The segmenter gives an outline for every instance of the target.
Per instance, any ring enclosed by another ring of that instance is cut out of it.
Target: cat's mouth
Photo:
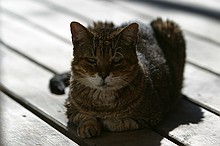
[[[104,89],[111,87],[110,86],[110,84],[109,86],[105,80],[101,80],[103,81],[100,83],[101,84],[97,86]]]
[[[107,85],[98,85],[98,87],[105,88],[103,89],[110,87]]]

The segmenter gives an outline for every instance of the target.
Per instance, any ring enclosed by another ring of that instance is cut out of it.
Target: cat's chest
[[[90,111],[91,114],[95,114],[99,113],[99,116],[106,116],[110,111],[112,112],[116,110],[117,112],[116,106],[118,105],[117,102],[118,97],[117,93],[111,90],[106,90],[90,89],[86,89],[88,90],[80,93],[72,94],[72,100],[74,101],[74,105],[76,106],[79,111],[84,112]]]
[[[97,102],[101,102],[103,104],[111,104],[116,99],[118,95],[117,95],[116,91],[112,90],[103,90],[95,89],[91,89],[88,98],[92,98],[93,100]]]

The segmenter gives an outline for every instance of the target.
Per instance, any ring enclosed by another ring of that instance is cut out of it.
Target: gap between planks
[[[0,145],[3,146],[13,146],[20,145],[18,146],[40,145],[53,145],[60,146],[62,145],[67,146],[71,146],[69,145],[75,146],[79,146],[70,139],[52,127],[47,123],[35,115],[29,110],[24,107],[7,95],[0,91],[0,115],[1,119],[0,130],[1,135],[0,136]]]
[[[75,142],[83,146],[89,146],[89,145],[83,142],[77,135],[72,135],[75,133],[70,133],[70,130],[68,128],[58,121],[51,116],[47,114],[35,106],[31,103],[26,100],[18,95],[12,92],[8,89],[0,82],[0,90],[5,94],[11,98],[25,108],[44,121],[60,132],[67,137],[71,139]]]

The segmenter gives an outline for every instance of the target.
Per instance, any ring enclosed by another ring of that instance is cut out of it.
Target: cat
[[[69,96],[65,104],[67,109],[66,114],[70,122],[78,126],[77,132],[80,137],[85,138],[91,138],[100,135],[102,130],[115,131],[119,132],[144,128],[150,128],[158,125],[167,113],[173,109],[181,97],[181,91],[183,79],[183,75],[185,60],[185,41],[181,29],[175,22],[169,20],[163,21],[160,17],[148,24],[138,23],[124,24],[116,28],[113,23],[101,22],[94,23],[94,26],[85,27],[77,22],[72,22],[71,25],[72,40],[74,48],[73,53],[74,57],[71,64],[71,72],[56,76],[50,80],[50,87],[52,92],[58,94],[63,94],[65,87],[69,85]]]

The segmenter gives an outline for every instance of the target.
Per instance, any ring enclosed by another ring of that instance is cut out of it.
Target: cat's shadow
[[[184,98],[183,98],[174,110],[162,121],[160,125],[156,127],[156,130],[161,133],[167,136],[168,136],[170,132],[173,133],[169,135],[173,135],[181,139],[185,137],[183,136],[187,134],[183,132],[185,131],[183,130],[189,129],[187,128],[192,129],[192,126],[189,126],[193,124],[198,124],[203,121],[204,115],[204,114],[200,107],[195,104],[192,103]],[[178,143],[178,141],[176,141],[179,146],[182,143]],[[181,140],[184,141],[183,139]],[[177,135],[178,133],[178,137]]]
[[[202,121],[203,117],[203,113],[201,109],[201,108],[190,102],[184,99],[182,99],[176,108],[162,121],[160,125],[155,128],[155,130],[145,129],[126,132],[116,133],[118,132],[102,132],[102,134],[98,137],[90,139],[78,139],[81,144],[80,140],[81,141],[83,141],[82,145],[84,145],[83,143],[88,143],[86,144],[97,146],[107,146],[105,145],[112,146],[152,146],[169,145],[169,141],[167,144],[168,139],[165,139],[163,136],[168,136],[170,132],[175,130],[181,138],[180,133],[184,131],[181,129],[181,125],[184,125],[197,124]],[[68,127],[70,131],[75,133],[76,129],[76,127],[68,122]],[[182,144],[177,141],[175,142],[179,145]],[[184,133],[181,134],[184,135]],[[158,132],[159,134],[156,133]]]

